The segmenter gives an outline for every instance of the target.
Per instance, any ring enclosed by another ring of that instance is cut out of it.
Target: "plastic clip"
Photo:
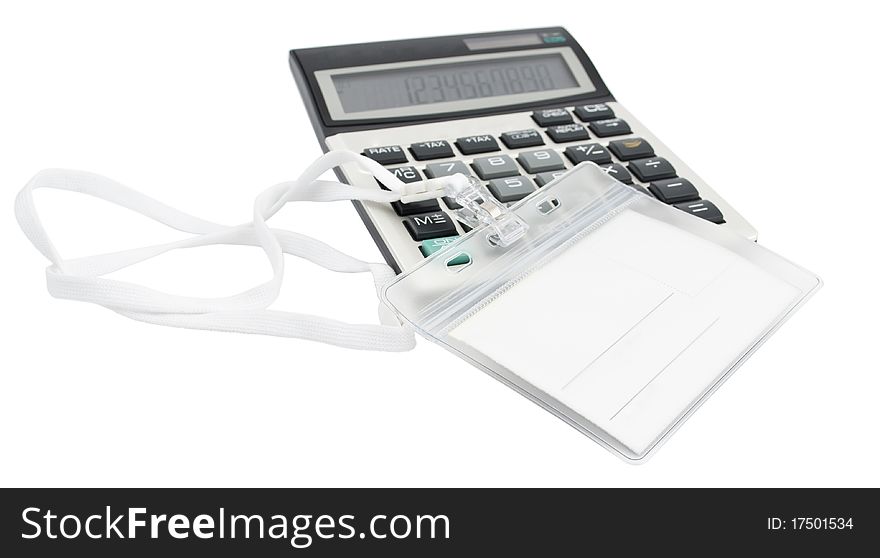
[[[521,238],[527,232],[528,224],[495,199],[483,185],[475,178],[462,175],[455,175],[462,179],[451,180],[447,185],[448,194],[462,207],[453,211],[457,219],[474,229],[484,224],[492,230],[488,238],[493,244],[503,247],[509,246]]]

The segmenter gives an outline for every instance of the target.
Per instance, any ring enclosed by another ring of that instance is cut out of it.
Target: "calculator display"
[[[442,64],[408,68],[344,74],[333,76],[332,80],[344,110],[348,113],[492,97],[549,91],[577,87],[578,83],[562,56],[557,53]]]

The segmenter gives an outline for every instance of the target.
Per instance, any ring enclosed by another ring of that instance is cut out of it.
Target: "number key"
[[[533,174],[556,170],[560,170],[564,168],[564,162],[558,153],[553,150],[540,150],[521,153],[518,158],[519,162],[528,173]]]
[[[494,197],[501,202],[505,203],[518,201],[532,193],[536,189],[529,182],[527,178],[520,176],[513,176],[515,177],[500,178],[492,180],[488,183],[487,187]]]
[[[498,155],[474,159],[472,166],[481,179],[486,180],[517,175],[519,173],[518,168],[513,160],[507,155]]]
[[[435,178],[445,176],[449,176],[458,173],[460,173],[470,177],[471,174],[467,166],[462,161],[451,161],[447,162],[433,163],[427,165],[425,169],[425,174],[430,178]]]

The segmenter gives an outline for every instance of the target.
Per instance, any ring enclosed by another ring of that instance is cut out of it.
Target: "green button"
[[[423,241],[420,246],[420,250],[425,257],[427,257],[444,248],[457,240],[458,236],[452,236],[427,240]],[[462,253],[449,261],[447,265],[454,266],[466,264],[470,262],[470,257],[466,254]]]

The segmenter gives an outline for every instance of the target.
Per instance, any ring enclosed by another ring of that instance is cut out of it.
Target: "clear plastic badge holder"
[[[818,277],[768,250],[723,228],[664,204],[630,186],[617,182],[593,163],[584,163],[510,208],[482,202],[474,193],[460,195],[459,218],[477,227],[388,284],[382,292],[384,302],[425,337],[435,341],[514,388],[624,458],[636,462],[650,455],[732,372],[822,284]]]

